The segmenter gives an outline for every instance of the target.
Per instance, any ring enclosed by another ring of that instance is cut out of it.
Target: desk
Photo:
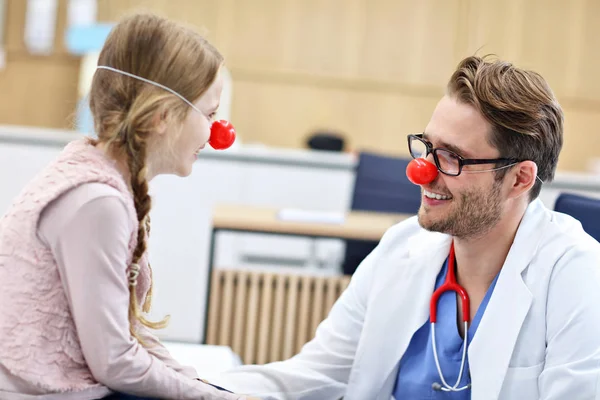
[[[193,366],[201,378],[210,378],[238,366],[242,365],[239,355],[235,354],[230,347],[224,346],[214,346],[179,342],[163,341],[162,342],[174,359],[183,365]]]
[[[222,230],[296,235],[325,238],[331,238],[378,241],[388,228],[411,216],[405,214],[353,211],[346,213],[343,223],[288,220],[283,220],[278,215],[281,210],[277,209],[232,205],[219,205],[214,208],[212,228],[213,232]]]
[[[286,219],[280,218],[280,209],[256,207],[239,205],[218,205],[213,209],[212,227],[210,239],[208,274],[209,283],[206,294],[206,307],[204,328],[202,337],[205,344],[208,324],[208,313],[213,274],[216,237],[217,233],[224,231],[301,236],[313,238],[330,238],[376,242],[380,240],[384,233],[392,226],[411,216],[406,214],[352,211],[345,214],[343,220],[336,222],[316,222],[312,220]]]

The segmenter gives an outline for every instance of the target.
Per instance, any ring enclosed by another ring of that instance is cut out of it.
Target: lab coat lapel
[[[373,312],[377,314],[377,324],[368,332],[373,336],[368,339],[369,348],[364,351],[361,364],[369,366],[369,371],[363,371],[361,380],[366,378],[364,374],[369,374],[370,386],[381,388],[376,399],[389,400],[393,389],[398,364],[413,335],[428,319],[430,299],[434,289],[436,278],[449,251],[450,241],[449,236],[427,232],[412,237],[407,245],[409,250],[406,260],[386,260],[386,262],[398,265],[387,270],[396,270],[394,274],[387,277],[388,282],[373,303]]]
[[[472,384],[472,400],[495,399],[499,396],[515,345],[522,326],[532,302],[532,295],[525,283],[522,276],[522,272],[529,264],[533,257],[545,225],[548,220],[540,201],[536,200],[528,208],[516,234],[515,239],[498,278],[496,285],[474,337],[469,347],[469,359]]]

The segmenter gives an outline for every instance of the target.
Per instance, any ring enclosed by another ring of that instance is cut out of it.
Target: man
[[[409,149],[415,159],[407,171],[411,180],[421,185],[423,196],[418,215],[395,226],[386,233],[378,246],[361,264],[348,287],[318,329],[315,337],[292,359],[263,366],[245,366],[222,375],[218,383],[233,390],[269,399],[336,399],[355,400],[378,399],[600,399],[600,244],[586,234],[576,220],[548,209],[537,199],[543,182],[552,181],[563,140],[563,112],[543,77],[501,61],[470,57],[461,62],[448,83],[447,92],[437,106],[422,135],[409,135]],[[470,300],[465,309],[454,292],[445,292],[436,303],[435,332],[430,322],[430,298],[452,272]]]

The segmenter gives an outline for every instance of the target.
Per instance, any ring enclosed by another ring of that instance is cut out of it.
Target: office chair
[[[354,189],[351,210],[416,214],[420,206],[421,200],[421,192],[419,186],[414,185],[407,179],[405,171],[410,159],[386,156],[368,152],[360,153],[356,172]],[[376,247],[377,243],[351,240],[347,240],[345,256],[342,266],[344,274],[352,275],[362,260]]]
[[[584,230],[598,241],[600,241],[600,199],[597,199],[571,193],[561,193],[555,203],[554,209],[555,211],[567,214],[575,218],[581,222]]]

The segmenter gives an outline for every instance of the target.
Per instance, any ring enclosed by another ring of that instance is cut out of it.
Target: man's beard
[[[454,197],[450,201],[454,202],[453,207],[449,207],[449,215],[435,219],[429,215],[430,211],[422,204],[418,214],[418,219],[421,226],[430,231],[445,233],[460,238],[466,238],[482,236],[494,227],[501,218],[502,212],[500,195],[501,181],[495,181],[490,191],[478,190],[477,189],[460,193],[460,201]]]

